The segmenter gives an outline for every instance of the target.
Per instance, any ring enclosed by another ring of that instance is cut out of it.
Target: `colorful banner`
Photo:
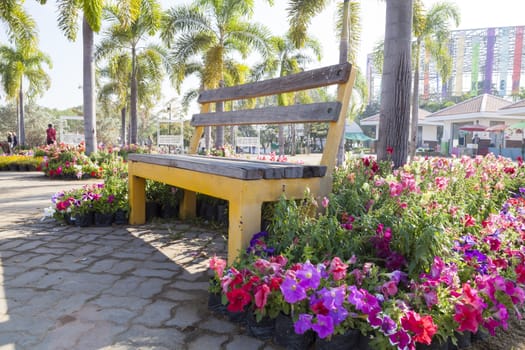
[[[498,33],[500,45],[499,56],[499,86],[497,87],[500,96],[506,96],[509,64],[509,58],[510,36],[510,31],[508,27],[504,28],[501,28]]]
[[[516,27],[515,41],[514,50],[514,57],[512,79],[512,94],[518,94],[519,92],[520,82],[522,57],[523,45],[523,35],[524,27]]]
[[[496,41],[495,28],[488,28],[487,33],[487,44],[485,66],[485,77],[483,87],[483,93],[490,93],[492,89],[492,80],[494,60],[494,49]]]
[[[464,62],[465,40],[465,36],[462,32],[457,39],[457,46],[455,71],[455,84],[454,95],[459,96],[463,95],[463,66]]]
[[[479,69],[480,44],[480,39],[478,36],[474,36],[472,42],[472,52],[471,57],[472,63],[471,61],[472,66],[471,71],[471,90],[476,96],[478,91]]]

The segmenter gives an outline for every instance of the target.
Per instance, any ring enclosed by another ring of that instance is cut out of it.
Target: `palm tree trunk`
[[[121,139],[121,146],[125,146],[126,144],[126,107],[123,107],[121,110],[121,131],[120,135]]]
[[[387,0],[384,51],[384,59],[381,92],[381,102],[377,156],[379,160],[392,160],[395,167],[399,167],[406,163],[408,151],[408,143],[410,112],[411,58],[412,12],[412,0]]]
[[[22,83],[23,79],[21,77],[20,83],[19,96],[18,100],[19,100],[19,135],[18,134],[19,141],[19,145],[21,146],[25,145],[25,141],[24,112],[24,100],[23,87]]]
[[[87,155],[96,152],[97,148],[95,100],[95,80],[94,57],[94,33],[84,16],[82,25],[83,41],[83,105],[84,121],[85,151]]]
[[[340,55],[339,62],[344,63],[348,61],[348,41],[349,35],[348,30],[349,24],[348,26],[350,8],[349,4],[350,0],[344,0],[343,9],[343,16],[342,29],[340,43]],[[340,166],[344,163],[345,157],[345,134],[343,130],[343,132],[338,151],[336,165]],[[342,116],[345,120],[343,128],[346,129],[346,116]]]
[[[215,129],[215,148],[218,149],[224,146],[224,127],[222,126],[216,126]],[[224,109],[224,105],[223,102],[220,102],[216,103],[216,111],[220,111],[221,113]],[[221,87],[221,88],[225,86],[224,80],[221,79],[219,83],[219,87]]]
[[[417,146],[418,124],[419,95],[419,66],[420,42],[418,41],[415,47],[415,53],[414,57],[415,61],[414,66],[414,78],[413,82],[412,103],[412,114],[411,118],[410,139],[409,145],[410,147],[409,151],[410,159],[413,159],[415,155]]]
[[[224,144],[224,127],[222,126],[216,126],[215,129],[215,141],[214,145],[216,149],[220,149]],[[224,108],[224,105],[222,101],[216,103],[216,112],[223,112]]]
[[[285,153],[284,146],[285,142],[284,133],[284,127],[281,123],[278,127],[278,135],[279,151],[279,155],[284,155]]]
[[[138,85],[137,87],[136,64],[136,50],[134,46],[132,49],[132,65],[130,93],[130,114],[131,136],[131,143],[136,145],[137,141],[137,132],[138,128],[137,115],[137,107],[138,102],[137,93]]]

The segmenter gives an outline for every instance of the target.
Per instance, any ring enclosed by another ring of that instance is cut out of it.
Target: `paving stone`
[[[192,350],[213,349],[220,349],[223,343],[225,343],[228,339],[228,337],[224,335],[219,336],[215,335],[203,335],[188,344],[188,350]]]
[[[158,327],[162,325],[171,318],[171,309],[175,304],[168,302],[159,300],[145,306],[140,315],[133,320],[133,323],[142,325],[150,327]]]
[[[185,349],[185,335],[181,332],[174,328],[148,328],[141,325],[134,325],[126,331],[116,336],[115,341],[118,342],[125,342],[133,345],[128,349],[160,349],[163,347],[170,350]],[[219,348],[207,348],[210,350]],[[198,350],[206,349],[205,347]]]
[[[84,334],[95,328],[95,324],[91,323],[86,323],[75,320],[75,321],[60,325],[49,332],[43,340],[40,345],[42,349],[65,350],[75,349],[78,339]]]
[[[9,287],[20,287],[33,286],[36,282],[49,273],[47,269],[37,269],[29,271],[21,274],[14,278],[9,280]]]
[[[154,278],[149,278],[145,279],[142,277],[141,282],[137,288],[133,290],[128,291],[127,295],[136,296],[143,298],[150,298],[157,294],[161,292],[165,285],[171,282],[162,279]]]
[[[204,301],[203,296],[198,294],[194,293],[185,292],[173,289],[169,289],[165,291],[164,290],[160,297],[174,301],[186,301],[191,300],[202,299],[204,303]]]
[[[211,316],[210,315],[207,320],[200,324],[199,327],[216,333],[228,334],[231,333],[235,331],[237,327],[232,323],[223,319],[219,319],[215,317]]]
[[[110,289],[107,290],[108,294],[119,296],[130,296],[130,292],[136,290],[139,286],[144,280],[137,276],[128,276],[118,280],[112,285]],[[135,293],[134,296],[138,296]]]
[[[97,321],[94,327],[87,332],[79,336],[78,340],[74,348],[77,349],[99,349],[109,345],[113,344],[115,336],[120,333],[127,330],[127,328],[121,325],[116,325],[109,322],[105,322]]]
[[[55,286],[59,285],[70,279],[74,279],[75,273],[68,271],[51,271],[35,283],[33,287],[38,288],[46,289]]]
[[[203,318],[199,315],[199,311],[196,305],[189,304],[185,304],[178,307],[174,310],[174,314],[173,318],[166,322],[166,326],[176,326],[182,328],[188,327],[193,325],[198,322]]]
[[[244,335],[235,335],[233,339],[230,343],[226,344],[225,349],[228,350],[238,350],[253,349],[257,349],[264,345],[264,342],[255,338]]]
[[[195,290],[207,292],[209,287],[209,282],[196,282],[180,281],[176,281],[170,285],[170,287],[186,291],[195,291]]]
[[[112,323],[116,325],[126,325],[132,318],[136,316],[136,311],[132,311],[128,309],[116,307],[115,306],[101,307],[93,303],[89,303],[84,305],[77,311],[71,315],[81,321],[97,322],[103,321],[107,321]]]
[[[89,270],[91,272],[104,272],[116,275],[122,275],[131,272],[139,266],[140,266],[140,263],[136,261],[127,261],[115,260],[109,259],[111,260],[107,260],[97,261],[94,266],[90,267]]]
[[[141,268],[134,271],[133,270],[133,275],[135,275],[143,277],[157,277],[162,278],[168,280],[170,280],[178,273],[172,270],[156,269],[149,269]]]
[[[28,251],[36,248],[44,244],[45,243],[39,240],[35,240],[33,241],[29,241],[11,248],[11,250],[20,251]]]
[[[136,311],[141,309],[147,304],[151,303],[151,300],[142,298],[123,296],[115,296],[107,294],[102,294],[102,295],[95,299],[91,300],[91,304],[92,303],[103,308],[108,308],[112,307],[123,308],[130,310]]]

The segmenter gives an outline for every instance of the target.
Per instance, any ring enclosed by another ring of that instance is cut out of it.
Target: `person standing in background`
[[[16,147],[18,145],[18,141],[17,136],[15,132],[12,132],[12,148]]]
[[[52,124],[48,124],[48,128],[46,130],[46,141],[47,145],[54,144],[56,141],[56,131],[53,127]]]
[[[11,149],[13,143],[12,132],[8,132],[7,137],[7,141]]]

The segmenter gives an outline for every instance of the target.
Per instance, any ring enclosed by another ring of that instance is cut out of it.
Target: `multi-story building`
[[[525,87],[525,63],[524,36],[525,26],[515,26],[511,27],[486,28],[451,31],[449,46],[451,56],[452,74],[445,83],[437,70],[435,62],[424,48],[421,50],[420,65],[420,100],[449,98],[470,93],[474,96],[485,93],[507,98],[518,93],[521,87]],[[381,76],[373,66],[370,54],[367,63],[367,77],[369,84],[369,90],[370,101],[379,101]]]

